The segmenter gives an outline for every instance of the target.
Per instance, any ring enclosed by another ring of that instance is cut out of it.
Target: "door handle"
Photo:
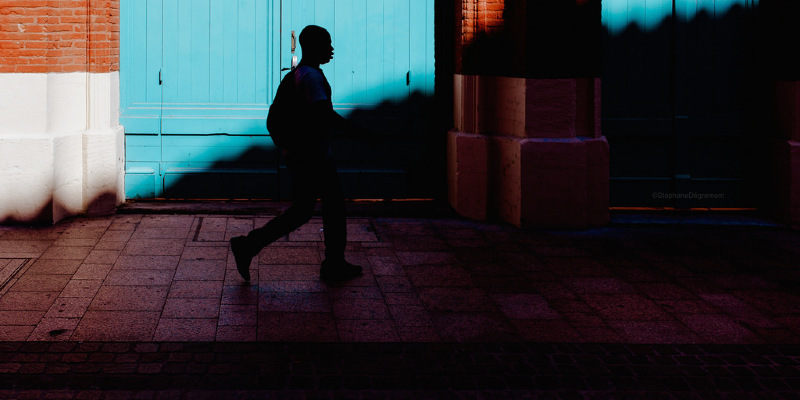
[[[294,53],[295,53],[296,47],[296,38],[295,31],[291,31],[291,52]]]

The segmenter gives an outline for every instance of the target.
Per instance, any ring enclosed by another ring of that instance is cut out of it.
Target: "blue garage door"
[[[289,197],[288,175],[265,127],[265,118],[279,81],[294,58],[302,59],[298,36],[304,26],[315,23],[331,31],[335,52],[334,61],[323,68],[333,88],[334,107],[342,114],[385,134],[387,139],[375,150],[358,143],[337,142],[335,150],[348,197],[366,198],[396,198],[425,196],[411,173],[425,150],[425,120],[419,106],[433,95],[433,0],[372,1],[362,0],[122,0],[121,5],[121,120],[126,132],[126,194],[128,198],[285,198]]]

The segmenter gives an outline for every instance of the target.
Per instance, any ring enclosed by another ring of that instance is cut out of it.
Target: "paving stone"
[[[226,260],[228,255],[229,247],[228,245],[224,246],[204,247],[186,247],[181,256],[182,260]]]
[[[226,271],[225,264],[219,260],[192,260],[182,259],[179,264],[175,274],[175,280],[201,280],[219,281],[224,280],[225,272]]]
[[[591,307],[595,308],[604,319],[609,320],[631,320],[636,321],[659,320],[669,320],[671,317],[657,305],[650,300],[640,295],[634,294],[584,294],[582,296]]]
[[[84,315],[72,336],[72,340],[85,341],[151,341],[158,322],[160,312],[154,311],[99,311],[89,310]],[[114,321],[125,321],[120,323]]]
[[[93,298],[96,294],[102,285],[103,280],[99,279],[93,279],[89,280],[85,279],[70,279],[61,292],[60,297],[72,297]]]
[[[405,266],[406,272],[414,286],[421,287],[470,287],[475,285],[469,273],[464,268],[448,265],[419,265],[415,266]]]
[[[309,281],[318,280],[320,267],[317,263],[311,265],[263,265],[259,267],[259,277],[265,281],[291,281],[295,280],[302,281]]]
[[[56,260],[85,260],[94,247],[66,247],[50,246],[40,257],[40,259],[47,260],[47,259]]]
[[[478,342],[511,341],[519,338],[518,334],[512,325],[506,320],[497,316],[496,314],[475,312],[443,313],[445,312],[432,312],[430,315],[436,329],[444,341],[467,342]]]
[[[554,310],[549,306],[548,302],[543,296],[534,294],[492,294],[490,297],[497,303],[502,313],[509,318],[516,319],[556,319],[560,318],[559,313]]]
[[[111,270],[112,266],[107,264],[84,264],[79,265],[78,269],[74,273],[72,279],[81,280],[104,280],[110,270]]]
[[[117,260],[114,265],[113,269],[146,269],[173,270],[177,268],[180,258],[177,256],[130,256],[122,254]]]
[[[313,312],[260,312],[258,318],[258,341],[307,342],[335,342],[339,340],[335,322],[331,314]]]
[[[404,292],[402,293],[384,293],[383,295],[387,305],[423,305],[417,294],[412,292]]]
[[[694,343],[702,340],[698,334],[675,321],[668,321],[650,320],[648,321],[609,321],[608,325],[621,335],[624,341],[632,343]]]
[[[39,257],[52,245],[53,241],[51,240],[8,240],[10,235],[7,234],[0,238],[0,258],[35,258]]]
[[[162,311],[167,296],[168,286],[102,286],[95,296],[88,310],[103,311]]]
[[[267,292],[259,296],[259,311],[278,312],[331,312],[331,305],[327,294],[310,292],[289,293]]]
[[[417,292],[420,298],[429,310],[444,312],[493,312],[497,310],[496,306],[483,290],[472,288],[419,288]]]
[[[322,260],[320,256],[319,251],[316,247],[312,248],[304,247],[283,247],[271,246],[262,251],[259,255],[259,265],[271,264],[284,265],[320,265]]]
[[[184,252],[185,239],[130,239],[122,253],[124,256],[134,255],[157,256],[179,256]]]
[[[158,326],[154,335],[154,340],[161,341],[180,341],[184,342],[201,341],[213,341],[216,335],[217,319],[213,318],[210,319],[197,317],[193,318],[174,318],[162,317],[159,321]]]
[[[413,292],[414,288],[410,280],[406,276],[400,275],[394,275],[390,276],[379,276],[375,278],[381,291],[385,293],[408,293]]]
[[[47,293],[54,292],[59,292],[64,289],[68,282],[70,281],[71,275],[35,275],[26,273],[16,281],[10,289],[9,292],[43,292]]]
[[[0,311],[28,311],[45,310],[49,309],[57,297],[59,292],[23,292],[11,291],[0,297]]]
[[[95,248],[89,254],[84,260],[83,262],[89,264],[108,264],[113,265],[116,261],[120,254],[120,251],[116,250],[103,250]]]
[[[171,283],[175,274],[172,270],[111,270],[106,276],[103,285],[108,286],[169,286]]]
[[[222,293],[223,283],[222,281],[173,281],[173,282],[169,289],[168,298],[220,298]]]
[[[92,298],[88,297],[76,297],[72,298],[68,297],[58,297],[54,302],[45,315],[45,318],[81,318],[90,305]]]
[[[755,334],[726,315],[720,314],[707,314],[705,315],[678,315],[677,318],[700,336],[709,341],[717,343],[757,343],[761,341]]]
[[[34,262],[26,272],[26,274],[39,275],[74,275],[81,265],[81,260],[45,259],[39,259]]]
[[[383,319],[346,319],[337,321],[337,329],[341,340],[347,342],[399,342],[400,338],[391,320]]]
[[[369,263],[372,268],[373,272],[376,276],[391,275],[406,275],[398,259],[393,256],[368,256]]]
[[[196,299],[174,298],[167,299],[162,311],[162,318],[183,319],[205,319],[218,318],[220,314],[220,307],[218,299]]]

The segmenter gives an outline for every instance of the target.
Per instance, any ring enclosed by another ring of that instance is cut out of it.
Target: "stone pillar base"
[[[450,205],[461,215],[474,219],[483,220],[487,218],[488,152],[488,137],[485,135],[464,133],[451,130],[448,134],[447,176],[448,184],[448,197]]]
[[[454,129],[448,136],[448,184],[450,205],[461,215],[477,219],[496,217],[519,227],[546,228],[581,228],[606,224],[609,219],[609,161],[608,142],[600,133],[600,80],[592,78],[551,79],[456,75],[454,83],[455,112]]]
[[[777,201],[776,208],[776,218],[780,221],[795,229],[800,229],[800,142],[790,140],[786,141],[778,142],[775,148],[776,186]]]
[[[781,138],[775,147],[775,167],[777,202],[777,208],[776,212],[778,219],[796,229],[800,229],[800,81],[778,81],[775,85],[775,105],[776,127]]]
[[[110,213],[124,200],[124,129],[118,123],[119,73],[94,73],[76,72],[63,74],[53,73],[0,74],[0,87],[7,88],[9,95],[0,100],[0,144],[0,224],[49,224],[74,215]]]
[[[528,228],[583,228],[605,224],[609,221],[608,198],[609,177],[608,168],[608,144],[605,137],[595,138],[547,139],[481,135],[451,131],[449,135],[448,172],[450,203],[459,214],[476,219],[495,217],[519,227]]]

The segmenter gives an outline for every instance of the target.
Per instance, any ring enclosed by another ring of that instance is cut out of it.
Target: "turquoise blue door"
[[[374,1],[360,0],[282,0],[121,0],[121,120],[126,132],[126,194],[128,198],[288,198],[288,176],[265,127],[265,118],[279,80],[292,64],[292,57],[303,58],[298,40],[301,29],[310,23],[326,27],[331,33],[335,49],[335,60],[322,68],[332,85],[334,106],[340,113],[387,135],[386,143],[374,149],[356,143],[338,142],[335,150],[348,196],[362,198],[417,197],[410,171],[422,150],[420,137],[426,129],[414,100],[432,97],[433,91],[433,0]]]

